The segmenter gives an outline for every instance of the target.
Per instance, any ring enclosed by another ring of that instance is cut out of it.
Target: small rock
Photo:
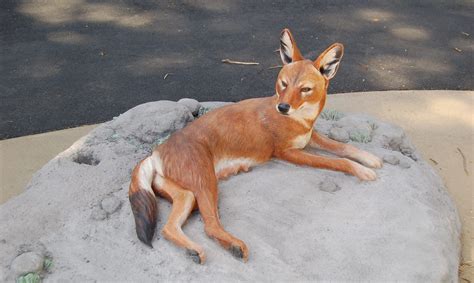
[[[407,169],[411,167],[411,163],[410,162],[406,160],[402,160],[399,165],[401,167],[405,169]]]
[[[318,119],[314,126],[314,130],[321,134],[323,134],[327,136],[329,136],[329,132],[333,125],[330,121],[322,119]]]
[[[15,277],[16,277],[32,272],[40,272],[43,268],[44,261],[44,257],[34,252],[27,252],[22,254],[15,258],[11,265],[11,269]]]
[[[97,207],[92,211],[91,216],[91,218],[95,220],[103,220],[107,218],[107,213],[103,210]]]
[[[394,155],[386,155],[383,157],[383,161],[392,165],[396,165],[400,163],[400,162],[399,158]]]
[[[366,117],[349,116],[345,116],[335,123],[335,126],[338,127],[343,128],[351,132],[359,132],[365,134],[363,135],[371,136],[372,134],[373,129],[374,129],[372,125],[376,125],[374,121],[370,120]]]
[[[403,139],[402,134],[403,136],[403,132],[400,133],[396,132],[395,134],[391,133],[393,136],[387,137],[389,138],[388,143],[389,148],[396,151],[400,151],[400,146],[402,143]]]
[[[330,193],[335,192],[339,190],[340,190],[340,188],[337,184],[332,181],[328,180],[327,180],[320,182],[320,189],[321,191],[330,192]]]
[[[336,127],[334,127],[330,129],[329,133],[329,137],[334,140],[346,143],[350,140],[349,134],[345,129]]]
[[[101,206],[104,211],[110,214],[114,213],[116,211],[120,208],[121,204],[121,200],[114,196],[113,196],[106,198],[101,201]]]
[[[192,112],[193,116],[197,116],[200,108],[201,108],[201,106],[199,102],[197,100],[188,98],[185,98],[181,99],[177,102],[185,106]]]
[[[400,151],[405,155],[410,156],[415,150],[413,145],[406,139],[404,139],[402,143],[400,145]]]

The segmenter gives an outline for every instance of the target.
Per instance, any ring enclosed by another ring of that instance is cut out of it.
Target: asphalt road
[[[471,1],[220,1],[207,0],[173,1],[154,1],[26,0],[22,1],[4,0],[0,2],[0,139],[8,138],[106,121],[134,106],[145,102],[163,99],[174,100],[184,97],[191,97],[203,101],[213,100],[234,101],[252,97],[272,95],[277,70],[268,68],[280,64],[279,56],[273,51],[278,48],[280,30],[285,27],[291,29],[303,53],[313,59],[330,44],[337,41],[346,45],[345,54],[338,73],[330,86],[330,93],[361,91],[404,89],[473,89],[474,7]],[[239,66],[220,63],[223,58],[260,62],[259,66]]]

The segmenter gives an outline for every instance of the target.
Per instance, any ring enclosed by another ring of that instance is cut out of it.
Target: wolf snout
[[[279,112],[283,114],[287,114],[289,111],[291,106],[287,103],[281,103],[277,105],[277,108]]]

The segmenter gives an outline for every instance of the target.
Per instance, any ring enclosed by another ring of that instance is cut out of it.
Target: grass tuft
[[[53,262],[51,258],[46,258],[44,261],[43,268],[46,272],[50,272],[50,271],[53,266]]]
[[[367,143],[371,141],[371,136],[365,133],[363,133],[358,131],[356,132],[352,132],[350,135],[350,140],[356,142],[363,143]]]
[[[321,118],[322,118],[326,120],[330,120],[337,121],[343,117],[344,117],[344,114],[336,110],[332,109],[324,109],[322,113],[321,114]]]
[[[24,275],[23,275],[18,278],[16,282],[19,283],[40,283],[41,281],[41,277],[36,273],[29,273]]]
[[[369,124],[372,130],[376,130],[378,127],[378,125],[374,122],[369,122]]]

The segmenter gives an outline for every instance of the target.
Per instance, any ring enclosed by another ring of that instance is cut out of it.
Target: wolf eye
[[[303,93],[306,93],[312,90],[312,89],[308,87],[305,87],[301,89],[302,94]]]
[[[284,81],[282,79],[281,84],[283,88],[285,88],[289,85]]]

